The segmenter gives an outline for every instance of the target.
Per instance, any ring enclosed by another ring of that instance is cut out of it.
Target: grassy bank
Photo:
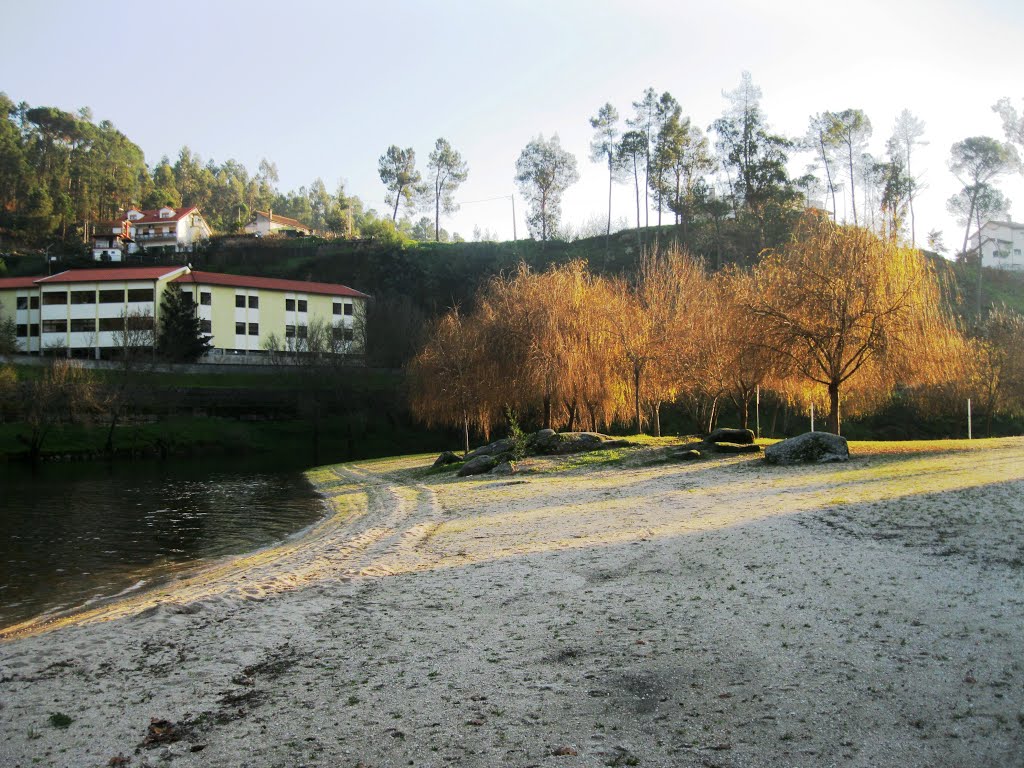
[[[159,421],[118,426],[115,431],[113,459],[154,459],[173,456],[224,455],[247,455],[278,456],[284,465],[301,466],[391,455],[397,451],[432,451],[444,448],[444,437],[435,432],[396,432],[380,425],[355,425],[345,416],[328,417],[319,425],[318,445],[314,447],[314,427],[305,419],[265,421],[202,417],[172,416]],[[106,425],[57,425],[48,436],[42,452],[44,460],[84,460],[108,458],[105,448],[107,429]],[[0,424],[0,461],[19,461],[27,458],[26,448],[18,436],[26,434],[26,425],[17,423]]]

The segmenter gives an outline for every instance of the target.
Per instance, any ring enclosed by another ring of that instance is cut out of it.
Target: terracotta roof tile
[[[235,275],[198,271],[175,278],[174,283],[193,283],[203,285],[214,285],[231,287],[263,289],[299,293],[308,293],[359,298],[368,298],[368,295],[344,285],[239,275]]]
[[[132,267],[98,268],[68,270],[50,277],[36,278],[37,282],[44,285],[70,283],[145,280],[157,280],[185,268],[181,267],[165,267]]]
[[[160,218],[159,213],[160,209],[144,210],[138,210],[144,217],[132,221],[132,225],[150,224],[172,222],[176,222],[180,220],[190,213],[199,211],[195,205],[178,209],[170,209],[176,211],[172,217],[164,218]],[[127,213],[119,220],[124,221],[127,217]]]
[[[30,277],[16,277],[0,278],[0,290],[4,290],[34,287],[35,281],[39,280],[40,276],[32,276]]]
[[[276,223],[283,224],[307,230],[311,229],[306,225],[297,220],[290,218],[267,212],[257,211],[257,215],[269,218],[272,223]]]

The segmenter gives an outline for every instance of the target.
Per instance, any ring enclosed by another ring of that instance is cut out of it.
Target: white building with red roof
[[[0,278],[0,320],[10,316],[16,324],[19,351],[31,354],[49,353],[90,358],[114,357],[125,340],[125,318],[133,318],[133,328],[150,328],[155,343],[164,291],[177,290],[188,294],[212,346],[205,362],[262,361],[273,350],[302,351],[308,330],[315,324],[330,331],[333,353],[360,355],[365,351],[366,294],[344,285],[196,271],[187,266],[173,267],[117,267],[69,270],[49,277]]]
[[[97,223],[93,238],[93,258],[98,261],[123,262],[124,254],[134,254],[143,249],[148,252],[192,252],[197,245],[211,236],[211,230],[196,206],[176,208],[165,206],[159,209],[145,210],[130,208],[118,221]]]
[[[271,211],[265,212],[257,211],[250,221],[243,228],[244,232],[261,237],[271,235],[281,234],[296,235],[309,235],[313,230],[297,220],[276,214]]]

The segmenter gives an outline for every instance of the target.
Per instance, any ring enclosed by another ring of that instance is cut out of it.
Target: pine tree
[[[160,320],[157,344],[158,354],[170,362],[188,363],[194,362],[204,355],[211,346],[210,341],[211,337],[203,333],[201,320],[196,314],[190,294],[170,288],[164,291],[160,308]]]

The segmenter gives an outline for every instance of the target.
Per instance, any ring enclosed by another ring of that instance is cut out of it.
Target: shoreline
[[[541,462],[514,478],[456,478],[426,473],[427,459],[397,458],[313,470],[311,479],[332,499],[331,522],[269,556],[241,556],[151,601],[135,601],[0,644],[0,757],[5,765],[104,765],[121,754],[137,766],[172,761],[180,766],[305,765],[647,765],[1012,764],[1024,758],[1024,700],[1020,685],[1024,652],[1024,438],[927,451],[862,453],[845,465],[775,469],[748,457],[719,458],[697,464],[652,466],[630,461],[573,469],[569,463]],[[153,718],[170,722],[174,738],[144,744]],[[72,719],[65,728],[48,723],[54,712]]]

